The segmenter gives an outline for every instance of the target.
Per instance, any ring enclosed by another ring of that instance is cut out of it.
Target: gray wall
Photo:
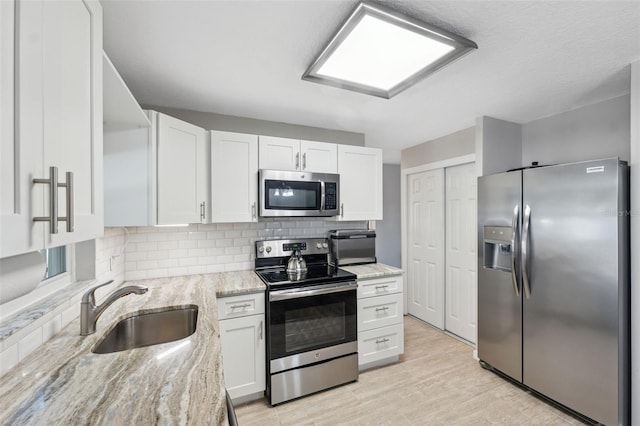
[[[384,219],[380,221],[376,221],[376,255],[379,262],[400,268],[401,262],[401,169],[399,164],[383,164],[383,197],[384,201],[383,210],[383,215]]]
[[[466,155],[474,154],[475,150],[475,127],[471,127],[415,146],[404,149],[401,153],[401,168],[404,169]]]
[[[601,102],[549,117],[523,124],[522,129],[523,144],[522,149],[522,159],[523,165],[527,165],[536,160],[541,164],[555,164],[619,156],[622,160],[629,161],[630,157],[630,95],[620,97]]]
[[[359,133],[335,130],[306,126],[241,117],[173,108],[144,105],[144,108],[159,111],[209,130],[216,130],[272,136],[334,143],[361,146],[365,146],[365,137],[363,133]]]
[[[479,176],[503,172],[507,170],[520,167],[522,159],[522,126],[519,124],[489,117],[481,117],[476,120],[475,142],[476,160],[477,172]]]

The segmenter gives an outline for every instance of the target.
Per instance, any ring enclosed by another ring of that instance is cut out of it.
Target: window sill
[[[95,283],[95,280],[79,281],[66,286],[48,297],[16,314],[4,319],[0,323],[0,352],[15,343],[21,338],[37,327],[41,326],[40,321],[50,313],[60,310],[64,310],[72,306],[70,304],[77,304],[79,313],[79,304],[81,295],[87,288]]]

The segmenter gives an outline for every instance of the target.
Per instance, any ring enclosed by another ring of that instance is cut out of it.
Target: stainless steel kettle
[[[300,250],[295,250],[292,255],[288,261],[287,265],[286,272],[290,274],[293,273],[298,274],[307,273],[307,267],[306,262],[302,256]]]

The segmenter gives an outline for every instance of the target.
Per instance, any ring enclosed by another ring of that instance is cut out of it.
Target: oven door
[[[357,283],[352,281],[341,283],[320,285],[273,291],[269,292],[269,356],[272,373],[312,362],[317,362],[334,357],[357,352]],[[330,350],[322,350],[326,348],[334,348]]]

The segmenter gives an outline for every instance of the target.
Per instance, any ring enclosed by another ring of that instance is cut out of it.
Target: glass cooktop
[[[294,284],[297,285],[306,285],[328,283],[332,283],[356,280],[357,275],[329,265],[322,265],[320,266],[308,266],[307,272],[301,274],[287,273],[285,268],[280,267],[267,269],[256,271],[263,281],[269,286],[278,286]]]

